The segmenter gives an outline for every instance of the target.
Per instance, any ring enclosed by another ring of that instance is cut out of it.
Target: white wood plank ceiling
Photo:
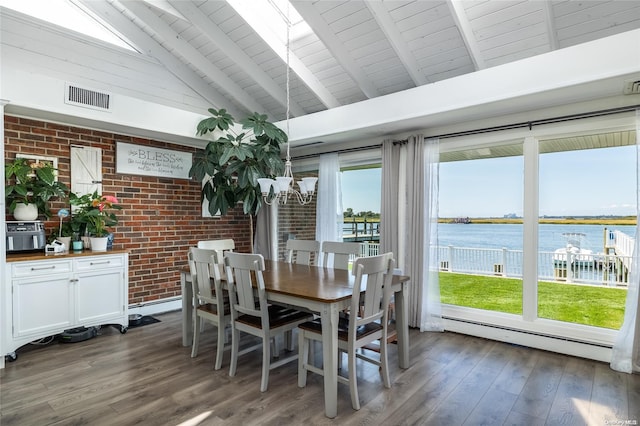
[[[372,1],[294,1],[290,4],[311,28],[311,33],[290,39],[290,117],[296,117],[416,87],[623,32],[640,28],[640,1],[621,0],[601,1],[482,0]],[[274,121],[284,119],[286,111],[286,50],[274,48],[259,27],[268,18],[248,23],[231,3],[243,3],[250,6],[277,0],[108,0],[71,0],[77,5],[102,20],[140,53],[156,60],[215,108],[225,108],[237,114],[255,111],[267,114]]]

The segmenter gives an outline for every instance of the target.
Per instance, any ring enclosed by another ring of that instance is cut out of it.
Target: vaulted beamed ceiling
[[[292,1],[291,5],[310,27],[310,32],[300,35],[292,28],[290,40],[290,115],[296,117],[405,90],[635,29],[640,28],[640,3],[636,1],[494,1],[353,1]],[[270,29],[261,27],[269,17],[248,23],[235,8],[232,1],[136,0],[73,0],[80,6],[102,20],[140,53],[154,58],[214,107],[227,109],[238,114],[256,111],[268,114],[272,120],[283,120],[286,110],[286,48],[276,46],[266,35]],[[269,0],[254,0],[245,4],[265,3]]]

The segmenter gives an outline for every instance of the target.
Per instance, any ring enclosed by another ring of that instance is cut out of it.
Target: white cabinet
[[[79,259],[74,261],[77,300],[76,313],[76,322],[83,324],[103,324],[126,313],[127,286],[124,285],[122,272],[124,259],[120,256],[105,256]],[[128,317],[125,326],[128,325]]]
[[[8,257],[7,271],[2,290],[3,300],[2,336],[4,352],[12,353],[21,346],[35,340],[60,333],[68,329],[109,324],[120,326],[120,331],[124,333],[128,326],[128,254],[124,252],[116,253],[108,252],[103,254],[44,257],[40,259],[15,261]]]

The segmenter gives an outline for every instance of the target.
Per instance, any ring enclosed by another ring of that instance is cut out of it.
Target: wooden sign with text
[[[191,153],[139,145],[135,145],[122,142],[117,142],[116,161],[116,172],[119,173],[185,179],[190,179],[189,175],[189,171],[192,165],[192,155]]]

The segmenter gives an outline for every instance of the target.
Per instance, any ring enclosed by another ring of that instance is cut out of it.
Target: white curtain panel
[[[637,177],[636,181],[637,209],[638,222],[636,228],[635,242],[627,294],[623,324],[616,337],[612,353],[611,368],[617,371],[629,373],[636,372],[640,372],[640,320],[638,315],[640,276],[640,159],[640,108],[636,112],[636,157]]]
[[[437,244],[438,168],[438,140],[424,141],[423,135],[415,135],[408,138],[408,143],[394,143],[390,141],[383,141],[383,177],[381,223],[381,243],[383,251],[393,251],[399,269],[411,278],[409,301],[409,326],[419,327],[421,331],[443,331],[441,313],[437,261],[430,246]]]
[[[343,213],[341,183],[340,174],[339,157],[337,153],[320,155],[318,180],[317,201],[316,239],[319,241],[342,241],[342,233]]]
[[[278,260],[278,245],[277,222],[277,204],[269,206],[270,205],[263,204],[256,216],[256,226],[254,240],[254,253],[263,255],[264,259],[274,260]]]
[[[382,172],[381,205],[380,253],[393,252],[396,263],[396,268],[404,271],[404,262],[400,255],[399,247],[400,235],[399,207],[400,181],[399,177],[400,173],[400,151],[401,147],[399,143],[395,143],[391,140],[384,140],[382,146]]]
[[[426,283],[422,288],[420,318],[420,331],[444,331],[441,306],[439,283],[438,246],[438,217],[439,183],[439,139],[433,138],[423,143],[423,164],[424,174],[423,179],[424,207],[422,220],[423,224],[423,247],[422,251],[423,257],[422,268]]]

